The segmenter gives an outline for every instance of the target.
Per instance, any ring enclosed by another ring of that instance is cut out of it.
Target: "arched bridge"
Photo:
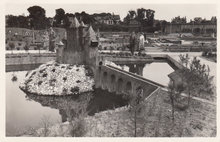
[[[114,92],[117,94],[136,95],[138,89],[142,90],[144,96],[142,97],[146,98],[147,97],[158,88],[161,87],[165,87],[165,86],[144,78],[138,75],[125,71],[109,65],[102,65],[97,68],[96,73],[97,74],[95,78],[96,86],[96,88],[100,88],[104,90],[108,90],[110,92]]]

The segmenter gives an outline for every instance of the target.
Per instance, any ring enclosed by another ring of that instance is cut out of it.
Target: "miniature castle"
[[[66,41],[64,41],[64,45],[66,45],[62,48],[57,50],[58,51],[57,56],[57,60],[59,63],[72,64],[76,65],[76,64],[80,65],[83,64],[90,65],[95,68],[96,64],[96,58],[98,51],[98,40],[96,34],[93,29],[92,26],[87,26],[81,21],[79,22],[76,17],[69,17],[70,24],[68,28],[66,30]]]

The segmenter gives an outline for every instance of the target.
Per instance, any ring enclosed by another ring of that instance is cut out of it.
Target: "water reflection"
[[[26,97],[29,100],[34,100],[34,101],[39,103],[43,106],[44,106],[59,110],[59,114],[61,115],[61,119],[63,123],[64,122],[72,119],[81,113],[85,113],[89,115],[93,115],[97,112],[101,111],[115,108],[126,105],[127,101],[122,98],[121,95],[116,95],[112,93],[98,89],[95,89],[95,91],[86,93],[83,94],[78,97],[72,96],[46,96],[30,94],[27,94]]]
[[[24,80],[27,71],[21,71],[17,72],[7,72],[6,75],[6,136],[13,136],[20,135],[27,127],[36,128],[40,127],[41,120],[45,115],[50,117],[50,122],[53,124],[59,122],[63,122],[76,116],[80,112],[76,112],[83,109],[75,109],[84,106],[83,103],[85,99],[89,99],[86,109],[88,111],[88,115],[94,115],[94,113],[101,111],[115,108],[126,105],[126,101],[120,95],[116,95],[113,93],[109,93],[105,91],[97,89],[92,92],[85,94],[78,98],[71,96],[42,96],[30,94],[27,94],[20,89],[19,86],[20,82]],[[17,80],[15,83],[11,80],[13,75],[17,76]],[[91,96],[88,98],[85,96]]]
[[[172,73],[176,68],[175,66],[170,63],[166,61],[160,61],[160,62],[142,63],[125,63],[115,62],[118,67],[126,71],[128,71],[135,74],[142,76],[145,78],[146,78],[159,83],[166,86],[168,85],[170,78],[169,80],[168,74]]]

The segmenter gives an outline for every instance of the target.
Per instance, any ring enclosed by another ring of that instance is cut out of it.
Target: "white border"
[[[19,137],[17,138],[5,137],[5,109],[6,111],[5,104],[5,49],[5,4],[8,3],[21,3],[38,4],[42,3],[47,4],[53,3],[51,4],[61,4],[59,3],[66,4],[121,4],[157,4],[216,4],[218,7],[218,12],[217,16],[218,24],[219,26],[219,9],[220,1],[216,0],[183,0],[179,1],[175,0],[133,0],[135,1],[129,0],[110,0],[106,1],[100,0],[77,0],[79,1],[73,0],[40,0],[36,1],[32,0],[4,0],[4,2],[1,0],[0,11],[0,21],[1,19],[0,26],[1,35],[0,38],[1,47],[0,58],[0,70],[1,68],[0,77],[1,81],[0,104],[0,142],[38,142],[47,141],[47,142],[51,141],[56,142],[60,141],[71,142],[85,141],[89,142],[94,141],[94,142],[99,141],[104,141],[108,142],[117,141],[131,142],[136,141],[151,141],[155,142],[155,141],[159,142],[164,141],[162,142],[179,141],[181,142],[190,141],[206,142],[209,141],[220,142],[220,140],[219,123],[217,123],[217,137],[213,138],[147,138],[93,138],[47,138],[37,138]],[[217,62],[217,94],[219,94],[219,87],[218,87],[220,79],[218,77],[219,65],[220,61],[219,56],[220,56],[219,51],[219,49],[217,49],[217,57],[218,55]],[[219,97],[217,97],[217,122],[220,122],[220,118],[218,105],[220,101]],[[217,30],[218,36],[220,31],[218,27]],[[219,43],[219,39],[216,42]],[[217,45],[218,48],[218,44]]]

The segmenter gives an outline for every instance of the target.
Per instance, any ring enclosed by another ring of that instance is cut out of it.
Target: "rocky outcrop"
[[[38,68],[27,73],[26,76],[25,81],[20,84],[20,88],[24,91],[29,93],[41,95],[77,95],[81,93],[86,92],[93,91],[94,80],[92,72],[90,70],[87,66],[83,65],[81,65],[59,64],[53,61],[42,65],[38,67]]]

